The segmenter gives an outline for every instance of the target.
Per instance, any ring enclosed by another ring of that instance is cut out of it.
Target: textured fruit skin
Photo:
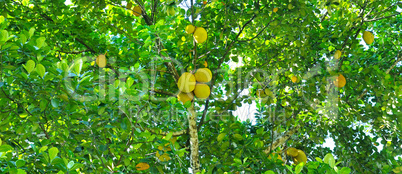
[[[201,68],[197,70],[195,74],[194,73],[197,82],[205,82],[203,83],[209,82],[212,78],[212,72],[207,68]]]
[[[297,82],[297,77],[296,76],[292,76],[291,80],[294,84],[295,83]]]
[[[194,97],[193,93],[192,92],[188,93],[181,92],[176,96],[178,97],[178,101],[182,102],[184,104],[188,101],[192,101]]]
[[[335,86],[341,88],[345,86],[346,85],[346,81],[345,77],[341,74],[338,75],[340,76],[336,77],[336,78],[334,82],[333,82]]]
[[[297,164],[301,162],[304,162],[306,165],[307,161],[307,158],[305,154],[302,150],[298,150],[298,152],[297,150],[298,154],[295,158],[294,156],[294,162]]]
[[[185,30],[187,34],[191,34],[194,33],[195,29],[195,26],[194,26],[190,24],[191,25],[187,25],[185,29]]]
[[[100,55],[96,58],[96,63],[100,68],[104,68],[106,65],[107,61],[105,55],[102,54]]]
[[[202,43],[206,41],[207,39],[207,34],[206,30],[202,27],[197,27],[194,32],[194,38],[197,43]]]
[[[208,85],[204,84],[197,84],[195,87],[194,92],[195,96],[200,99],[205,99],[209,97],[210,93],[210,87]]]
[[[371,44],[374,42],[374,37],[373,33],[372,33],[369,31],[364,31],[363,34],[363,38],[366,44],[370,45]]]
[[[286,154],[289,156],[295,157],[298,156],[298,150],[295,148],[291,147],[287,149]]]
[[[339,50],[337,50],[334,54],[334,58],[336,59],[340,59],[340,58],[342,54],[343,53]]]
[[[141,16],[142,11],[140,7],[139,6],[135,6],[133,9],[133,14],[138,17],[139,16]]]
[[[186,72],[180,76],[180,77],[177,84],[180,91],[187,93],[192,92],[195,88],[196,83],[195,76],[193,74]]]

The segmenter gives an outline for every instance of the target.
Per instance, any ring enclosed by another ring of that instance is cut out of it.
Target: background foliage
[[[177,75],[202,66],[205,60],[213,73],[213,79],[209,84],[213,92],[207,100],[195,100],[195,108],[197,112],[200,168],[207,173],[239,172],[248,173],[324,173],[398,173],[401,163],[402,143],[400,139],[402,127],[402,93],[401,42],[402,18],[397,9],[402,7],[402,2],[394,0],[381,1],[363,0],[344,1],[329,0],[325,1],[309,0],[275,1],[213,0],[208,2],[161,0],[128,2],[104,0],[73,0],[67,6],[64,0],[1,0],[0,21],[0,173],[190,173],[189,141],[186,105],[177,102],[175,97],[178,91],[175,81]],[[194,45],[192,36],[184,32],[184,28],[191,23],[208,31],[208,39],[205,43]],[[304,151],[309,159],[307,165],[292,165],[291,159],[286,157],[284,151],[288,147],[295,147]],[[256,104],[255,122],[243,121],[233,115],[244,104]],[[287,137],[285,142],[268,151],[282,155],[286,164],[270,159],[264,151],[291,130],[297,131]],[[333,77],[340,73],[346,77],[346,87],[336,88],[332,83]],[[372,31],[375,35],[374,43],[366,46],[361,37],[364,30]],[[97,55],[106,53],[108,62],[106,68],[98,68],[94,62]],[[144,12],[140,17],[134,16],[128,4],[140,5]],[[261,99],[255,96],[257,89],[269,89],[272,93]],[[335,142],[334,150],[322,146],[326,137],[331,137]],[[150,169],[137,172],[135,165],[141,162],[149,164]],[[331,58],[336,49],[343,52],[340,60]],[[289,79],[296,75],[299,80],[295,84]],[[168,14],[168,9],[174,8],[175,14]],[[228,66],[239,62],[242,66]],[[157,157],[166,153],[168,158]]]

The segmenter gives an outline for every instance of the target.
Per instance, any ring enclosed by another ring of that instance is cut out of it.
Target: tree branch
[[[396,14],[391,15],[378,18],[371,19],[367,20],[364,20],[364,22],[368,22],[377,21],[382,19],[389,18],[395,16],[400,15],[400,13],[396,13]]]
[[[297,125],[297,126],[289,130],[281,135],[282,136],[277,137],[269,147],[263,151],[264,153],[268,154],[270,153],[272,149],[274,149],[281,145],[285,143],[285,141],[289,139],[293,134],[297,132],[300,127],[300,125]]]
[[[62,53],[71,54],[80,54],[81,53],[91,51],[88,49],[80,51],[70,51],[70,52],[62,50],[55,50]]]

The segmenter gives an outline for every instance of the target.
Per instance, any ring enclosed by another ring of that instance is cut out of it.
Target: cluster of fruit
[[[198,43],[202,43],[206,41],[207,39],[207,31],[202,27],[195,27],[195,26],[190,24],[186,26],[185,30],[187,34],[193,34],[193,36],[196,42]]]
[[[205,83],[209,82],[212,78],[212,72],[207,68],[199,68],[194,74],[187,72],[183,73],[180,77],[177,84],[178,88],[179,88],[180,92],[177,97],[178,97],[179,102],[180,101],[184,104],[188,101],[192,101],[194,97],[194,94],[197,98],[201,99],[205,99],[209,97],[210,93],[210,87],[206,84]]]
[[[286,155],[290,156],[292,157],[295,164],[297,164],[301,162],[304,162],[305,165],[307,162],[307,157],[305,153],[301,150],[291,147],[286,150]]]
[[[345,77],[341,74],[339,74],[335,79],[333,82],[333,84],[337,87],[341,88],[345,86],[346,85],[346,81]],[[374,42],[374,36],[372,32],[368,31],[364,31],[363,34],[363,39],[368,46]],[[333,56],[336,59],[340,59],[342,54],[343,53],[339,50],[336,50]]]

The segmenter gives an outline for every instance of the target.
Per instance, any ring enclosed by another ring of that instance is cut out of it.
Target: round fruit
[[[104,68],[106,65],[107,61],[105,55],[102,54],[100,55],[96,58],[96,61],[95,61],[97,65],[101,68]]]
[[[345,86],[346,85],[346,81],[345,77],[341,74],[338,75],[340,76],[336,77],[336,78],[334,82],[333,82],[335,86],[341,88]]]
[[[180,77],[177,84],[180,91],[187,93],[192,92],[195,88],[196,83],[195,76],[193,74],[186,72],[180,76]]]
[[[207,3],[207,1],[203,1],[203,5],[206,5]]]
[[[302,150],[298,150],[297,153],[298,151],[298,155],[294,158],[294,162],[297,164],[301,162],[304,162],[305,165],[307,162],[307,158],[305,154]]]
[[[335,60],[336,59],[340,59],[340,58],[342,54],[343,53],[339,50],[337,50],[334,55]]]
[[[196,81],[199,82],[209,82],[212,78],[212,72],[207,68],[201,68],[197,70],[195,74]]]
[[[274,8],[273,11],[274,12],[276,13],[278,10],[278,8]]]
[[[168,13],[170,16],[174,16],[176,12],[175,11],[174,7],[170,6],[168,8]]]
[[[372,32],[368,31],[364,31],[363,34],[363,38],[366,44],[370,45],[371,44],[374,42],[374,36]]]
[[[195,96],[200,99],[205,99],[209,97],[210,93],[210,87],[208,85],[204,84],[196,84],[194,91]]]
[[[291,80],[294,84],[295,83],[297,82],[297,77],[296,76],[292,76]]]
[[[193,93],[192,92],[188,93],[181,92],[176,96],[178,97],[178,101],[182,102],[184,104],[188,101],[192,101],[194,97]]]
[[[287,149],[286,154],[289,156],[295,157],[298,156],[298,149],[291,147]]]
[[[196,42],[198,43],[202,43],[206,41],[207,39],[207,31],[202,27],[197,27],[194,32],[194,35],[193,35]]]
[[[138,17],[139,16],[141,16],[142,11],[140,7],[139,6],[135,6],[133,9],[133,14]]]
[[[185,29],[185,30],[187,34],[191,34],[194,33],[195,27],[194,26],[190,24],[191,25],[187,25]]]

